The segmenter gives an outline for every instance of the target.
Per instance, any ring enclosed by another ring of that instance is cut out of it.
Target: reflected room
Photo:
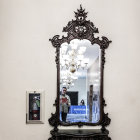
[[[90,41],[85,39],[81,40],[76,39],[72,39],[69,44],[65,42],[61,45],[60,52],[60,95],[59,99],[60,105],[59,103],[60,120],[65,123],[85,122],[90,123],[98,123],[100,119],[100,84],[101,78],[100,74],[101,56],[100,47],[97,43],[92,45]]]

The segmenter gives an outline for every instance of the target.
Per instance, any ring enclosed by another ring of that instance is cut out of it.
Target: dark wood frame
[[[106,129],[105,127],[109,125],[111,120],[108,116],[108,115],[109,114],[104,112],[104,107],[106,106],[104,98],[103,89],[104,73],[105,55],[105,48],[106,50],[111,42],[107,37],[103,36],[102,35],[101,40],[99,37],[95,38],[94,35],[95,33],[99,33],[98,30],[90,20],[86,20],[87,16],[87,12],[85,12],[85,8],[84,10],[80,4],[80,10],[79,8],[75,14],[76,20],[71,20],[73,21],[68,22],[67,26],[63,28],[63,32],[67,32],[67,36],[66,37],[62,36],[62,38],[58,38],[61,36],[57,35],[56,35],[51,39],[50,40],[52,44],[56,49],[56,60],[55,58],[57,69],[57,97],[55,101],[56,111],[53,115],[53,113],[51,114],[51,118],[48,119],[50,125],[54,127],[54,128],[51,132],[52,136],[58,129],[57,127],[60,125],[66,126],[77,125],[80,127],[84,125],[93,126],[101,125],[102,127],[101,131],[106,131]],[[74,39],[81,39],[79,40],[85,39],[89,40],[91,43],[92,44],[97,44],[100,46],[101,52],[101,77],[100,96],[100,121],[97,123],[75,122],[77,123],[62,123],[59,118],[59,102],[60,84],[60,60],[59,62],[60,48],[61,44],[65,42],[70,43],[71,39],[72,41]]]

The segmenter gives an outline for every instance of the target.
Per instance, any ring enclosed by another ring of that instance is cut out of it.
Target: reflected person
[[[84,106],[85,104],[84,100],[82,99],[80,103],[81,106]]]
[[[60,96],[60,110],[63,123],[64,122],[66,122],[67,114],[69,111],[70,106],[71,104],[70,97],[66,94],[67,90],[66,86],[65,88],[64,86],[62,89],[62,92]]]

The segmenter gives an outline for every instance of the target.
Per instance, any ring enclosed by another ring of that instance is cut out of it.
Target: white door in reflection
[[[69,44],[64,42],[61,46],[60,53],[60,106],[60,120],[65,123],[84,122],[93,123],[97,123],[100,119],[100,77],[100,67],[101,63],[100,58],[100,46],[96,44],[92,45],[90,41],[86,40],[82,40],[74,39]]]

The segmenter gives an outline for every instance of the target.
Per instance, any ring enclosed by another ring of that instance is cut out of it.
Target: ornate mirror
[[[108,117],[108,113],[104,113],[104,109],[105,103],[103,91],[103,81],[105,57],[105,51],[108,47],[111,42],[104,36],[100,38],[93,35],[98,33],[98,28],[96,28],[92,22],[86,19],[87,17],[87,13],[80,5],[80,7],[75,14],[76,19],[68,22],[67,26],[63,28],[63,32],[67,33],[66,37],[62,36],[61,38],[57,35],[50,39],[51,43],[56,49],[57,78],[57,97],[55,101],[56,111],[54,115],[53,113],[49,121],[50,125],[54,126],[52,133],[58,130],[57,128],[59,125],[66,126],[76,125],[80,127],[84,125],[93,126],[102,125],[102,131],[106,131],[105,127],[110,124],[110,120]]]

